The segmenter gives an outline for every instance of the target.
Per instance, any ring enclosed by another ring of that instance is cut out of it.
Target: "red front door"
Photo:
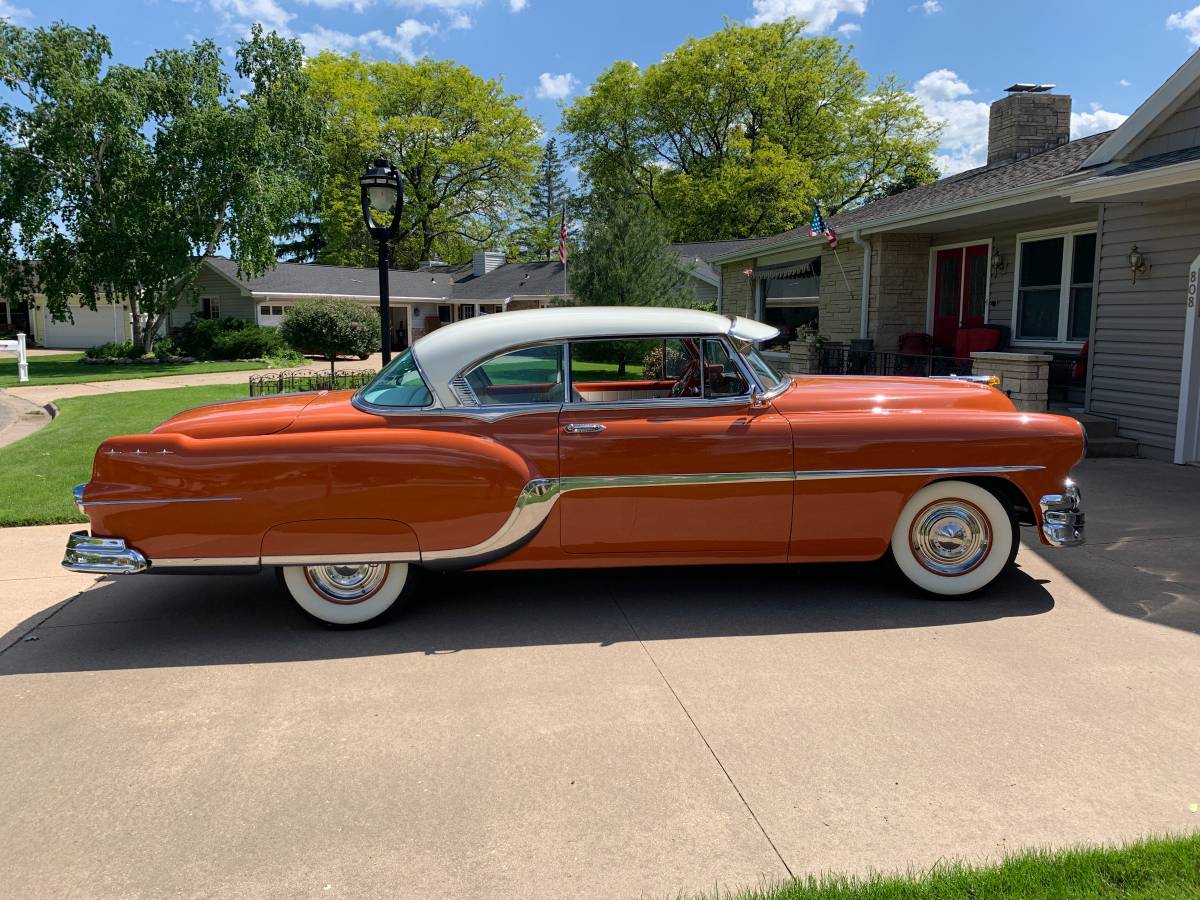
[[[940,250],[935,257],[933,334],[937,347],[951,352],[955,346],[957,333],[960,327],[984,324],[986,317],[988,278],[988,248],[985,243],[971,246]]]

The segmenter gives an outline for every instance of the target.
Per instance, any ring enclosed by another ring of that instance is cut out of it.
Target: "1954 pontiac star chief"
[[[1084,520],[1069,472],[1084,453],[1084,437],[1077,421],[1054,415],[1022,413],[995,387],[961,379],[782,376],[754,348],[777,330],[754,321],[691,310],[644,308],[563,308],[502,313],[445,326],[420,340],[361,390],[296,394],[212,404],[179,414],[147,434],[115,437],[98,447],[91,480],[74,492],[92,527],[70,536],[64,566],[91,573],[224,572],[276,567],[301,608],[326,623],[353,624],[376,618],[405,594],[415,567],[438,570],[874,560],[890,552],[900,572],[925,592],[966,595],[989,585],[1016,555],[1019,525],[1035,526],[1046,545],[1081,544]]]

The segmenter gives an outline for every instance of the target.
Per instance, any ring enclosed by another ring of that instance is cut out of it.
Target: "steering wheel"
[[[693,358],[686,365],[671,389],[670,396],[675,397],[690,396],[693,391],[699,393],[700,375],[700,368],[697,360]]]

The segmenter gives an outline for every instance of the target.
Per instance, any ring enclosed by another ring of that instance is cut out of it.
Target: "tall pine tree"
[[[563,176],[564,166],[558,151],[556,138],[552,137],[546,143],[531,192],[529,205],[524,211],[525,222],[517,236],[521,256],[530,261],[557,259],[558,244],[564,207],[568,206],[574,199],[567,187]]]

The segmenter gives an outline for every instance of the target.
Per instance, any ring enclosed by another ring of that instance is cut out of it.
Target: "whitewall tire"
[[[987,587],[1012,561],[1018,538],[1015,524],[1008,510],[997,497],[982,487],[962,481],[942,481],[927,486],[916,493],[903,508],[892,534],[891,553],[899,569],[917,587],[934,594],[945,596],[965,595]]]
[[[410,566],[406,563],[377,564],[287,566],[282,569],[283,580],[293,598],[304,611],[320,621],[335,625],[357,625],[374,619],[390,609],[405,591],[410,581]]]

